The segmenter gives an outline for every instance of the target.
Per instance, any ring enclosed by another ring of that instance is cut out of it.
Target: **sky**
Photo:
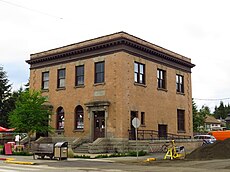
[[[123,31],[157,45],[178,53],[191,59],[192,63],[196,65],[192,70],[192,95],[199,109],[203,105],[209,106],[211,110],[222,101],[226,104],[230,102],[230,77],[227,76],[230,74],[230,54],[229,50],[230,42],[230,12],[229,8],[230,4],[230,0],[155,0],[52,0],[0,0],[0,64],[7,73],[10,82],[15,91],[28,82],[29,76],[29,65],[24,61],[29,59],[31,54],[75,43],[113,33]]]

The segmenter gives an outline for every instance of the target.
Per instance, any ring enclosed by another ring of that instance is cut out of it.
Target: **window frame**
[[[185,110],[179,109],[177,109],[177,128],[178,132],[185,132]]]
[[[141,112],[141,118],[140,122],[142,126],[145,126],[145,112]]]
[[[105,61],[98,61],[100,62],[95,62],[94,71],[95,74],[94,79],[94,83],[97,84],[104,83],[105,81]],[[102,65],[102,67],[101,70],[102,68],[101,72],[99,67],[101,67],[101,66],[98,65]]]
[[[158,89],[166,89],[166,71],[158,68],[157,71],[157,85]]]
[[[75,130],[83,130],[84,128],[84,110],[82,106],[80,105],[78,105],[75,110]],[[78,125],[78,123],[79,122],[82,124]],[[81,115],[83,116],[79,118],[80,115]],[[77,120],[82,119],[79,121]],[[82,127],[79,127],[80,126]]]
[[[136,83],[145,85],[145,64],[141,63],[135,61],[134,64],[134,82]],[[137,65],[137,69],[136,67]],[[142,68],[142,72],[141,70]]]
[[[85,71],[84,73],[85,68],[84,70],[84,65],[78,65],[80,66],[76,66],[75,69],[75,86],[83,86],[84,84],[84,79]],[[79,83],[80,79],[78,78],[83,78],[82,81],[83,79],[83,83]],[[78,69],[81,69],[82,67],[82,71],[80,72],[83,72],[79,74]]]
[[[64,130],[65,124],[65,117],[64,108],[62,107],[58,107],[57,112],[57,121],[56,119],[57,123],[56,129],[59,130]]]
[[[49,88],[49,71],[45,71],[47,72],[42,72],[42,86],[41,84],[42,90],[48,90]],[[48,78],[47,76],[48,79],[44,79],[47,78],[43,75],[48,74]],[[45,88],[45,84],[46,82],[48,86],[46,87],[48,88]]]
[[[64,68],[60,69],[58,69],[57,73],[58,71],[57,76],[57,88],[65,88],[66,86],[65,80],[66,78],[66,69]],[[59,76],[62,74],[59,72],[64,71],[64,76]],[[63,81],[64,85],[62,86],[61,87],[61,82],[63,79],[64,83]]]
[[[179,93],[184,93],[184,76],[182,75],[176,74],[176,92]]]

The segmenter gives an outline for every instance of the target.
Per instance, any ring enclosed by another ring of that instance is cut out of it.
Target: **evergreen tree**
[[[0,67],[0,126],[7,127],[8,127],[7,122],[8,124],[8,115],[9,113],[12,109],[13,108],[11,102],[13,101],[9,99],[11,95],[11,84],[9,84],[9,80],[7,79],[7,75],[5,71],[4,72],[3,67]]]
[[[214,117],[217,119],[221,119],[219,118],[225,119],[226,118],[228,113],[229,113],[229,109],[226,105],[225,107],[223,101],[221,101],[219,107],[215,106]]]
[[[210,108],[207,106],[203,105],[201,109],[198,112],[196,104],[192,98],[192,102],[193,118],[193,131],[196,132],[200,132],[204,126],[205,119],[207,115],[210,115],[211,111],[210,113]]]
[[[193,119],[193,131],[198,132],[200,124],[200,122],[198,112],[196,102],[195,104],[194,99],[192,99],[192,105]]]
[[[25,89],[23,90],[28,91],[29,89],[29,79],[28,82],[24,85],[25,87]]]

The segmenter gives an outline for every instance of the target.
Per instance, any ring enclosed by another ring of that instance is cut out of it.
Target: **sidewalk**
[[[92,158],[69,158],[66,160],[61,160],[66,162],[71,161],[69,162],[78,161],[86,161],[105,162],[117,163],[122,162],[129,162],[144,161],[148,159],[149,158],[156,158],[156,160],[162,160],[164,156],[164,154],[162,153],[154,153],[149,155],[136,157],[120,157],[102,158],[94,158],[98,155],[103,155],[101,154],[76,154],[80,156],[81,155],[89,156]],[[56,163],[61,162],[55,159],[50,160],[49,158],[41,159],[33,159],[33,156],[24,156],[6,155],[0,155],[0,160],[4,161],[4,159],[11,159],[12,162],[9,163],[11,163],[28,165],[48,163],[53,163],[58,162]]]

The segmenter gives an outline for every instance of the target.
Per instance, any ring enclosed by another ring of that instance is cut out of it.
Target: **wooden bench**
[[[42,159],[46,158],[44,157],[47,156],[51,159],[53,158],[54,154],[54,144],[52,143],[36,143],[34,144],[33,145],[32,149],[33,155],[33,159],[35,159],[35,155],[39,156]]]

